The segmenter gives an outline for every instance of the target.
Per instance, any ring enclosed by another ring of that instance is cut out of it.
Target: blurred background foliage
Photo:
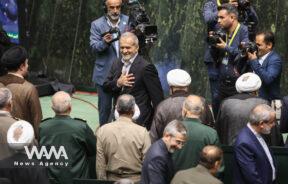
[[[38,72],[40,74],[45,74],[52,79],[57,79],[63,82],[70,82],[77,86],[93,87],[91,80],[93,67],[95,59],[90,51],[89,45],[90,23],[95,19],[103,15],[102,4],[102,0],[32,0],[29,2],[30,18],[30,28],[31,32],[30,43],[30,70]],[[140,0],[145,6],[147,12],[152,20],[158,27],[158,40],[151,50],[150,55],[152,61],[157,67],[161,78],[164,79],[167,71],[176,67],[180,67],[188,71],[192,77],[192,84],[191,91],[196,94],[209,98],[210,93],[208,87],[207,72],[203,62],[204,48],[204,42],[206,33],[206,29],[202,15],[202,8],[205,0]],[[287,95],[288,79],[285,77],[287,73],[288,45],[288,0],[272,0],[268,1],[258,0],[254,0],[253,4],[256,10],[260,20],[258,30],[272,30],[276,35],[276,51],[281,55],[284,62],[284,66],[282,76],[282,91],[283,95]],[[167,85],[163,81],[162,86],[167,90]]]

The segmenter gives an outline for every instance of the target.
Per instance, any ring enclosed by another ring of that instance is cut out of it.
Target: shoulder
[[[106,22],[106,20],[104,16],[103,16],[99,18],[93,21],[92,21],[91,25],[96,25],[94,26],[99,25],[100,25]]]
[[[125,15],[126,14],[121,14],[120,16],[120,20],[123,22],[127,22],[129,20],[129,16]]]
[[[281,58],[279,54],[273,50],[274,51],[271,51],[270,55],[267,57],[269,58],[279,62],[281,62]]]

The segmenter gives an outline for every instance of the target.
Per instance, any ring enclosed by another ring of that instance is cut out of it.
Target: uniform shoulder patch
[[[47,117],[49,118],[42,119],[41,122],[42,122],[52,119],[52,117]]]

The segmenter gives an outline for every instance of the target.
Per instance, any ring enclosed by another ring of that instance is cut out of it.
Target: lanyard
[[[238,32],[240,27],[240,23],[239,22],[234,32],[233,33],[232,37],[229,41],[228,46],[232,46],[231,45],[233,42],[235,37]],[[228,34],[226,34],[226,44],[228,40],[229,35],[228,37]]]
[[[220,0],[217,0],[217,5],[220,6],[221,6],[221,4]]]

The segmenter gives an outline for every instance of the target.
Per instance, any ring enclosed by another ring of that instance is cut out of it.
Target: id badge
[[[228,63],[228,57],[224,57],[222,61],[223,66],[224,65],[227,65]]]

